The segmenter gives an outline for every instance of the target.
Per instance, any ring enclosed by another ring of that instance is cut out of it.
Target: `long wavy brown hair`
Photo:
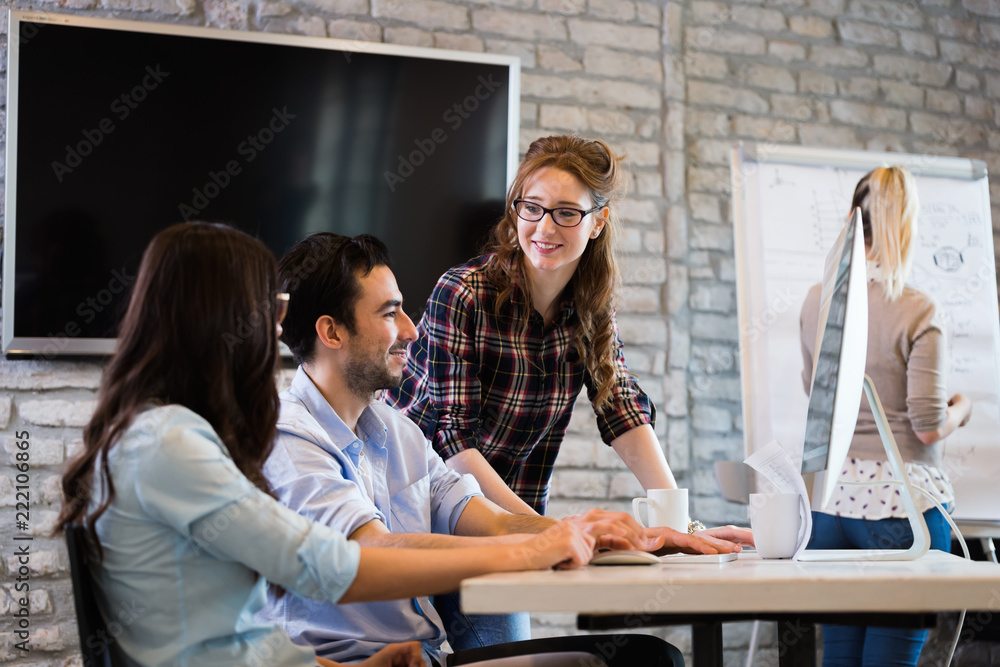
[[[275,376],[279,366],[275,306],[277,275],[275,257],[260,241],[225,225],[185,222],[159,232],[145,250],[127,310],[119,330],[117,348],[104,373],[95,412],[84,430],[84,451],[70,463],[62,481],[64,500],[56,531],[78,521],[86,525],[93,544],[100,548],[94,525],[116,496],[108,461],[108,454],[139,412],[153,405],[181,404],[206,419],[224,443],[238,469],[263,491],[271,493],[261,469],[273,446],[279,406]],[[105,492],[98,507],[87,513],[93,497],[95,466],[99,466]]]
[[[485,270],[487,276],[500,291],[497,308],[509,301],[518,287],[525,295],[527,303],[531,304],[531,294],[517,233],[517,217],[513,202],[522,196],[526,180],[541,168],[553,167],[574,175],[589,191],[595,206],[609,207],[610,214],[602,233],[595,239],[589,239],[571,282],[577,320],[571,343],[597,388],[594,404],[601,412],[610,407],[613,388],[618,379],[615,365],[616,343],[612,321],[615,295],[620,278],[614,254],[620,222],[614,206],[627,192],[628,174],[621,164],[625,155],[617,156],[604,141],[586,139],[576,136],[552,136],[535,140],[530,146],[507,193],[506,213],[491,231],[486,250],[494,255]],[[526,323],[530,311],[522,314]]]

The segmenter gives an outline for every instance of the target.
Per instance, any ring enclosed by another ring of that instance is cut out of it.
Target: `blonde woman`
[[[889,167],[872,170],[857,183],[851,210],[861,207],[868,264],[869,333],[866,371],[876,386],[911,484],[929,491],[946,507],[955,500],[951,484],[941,466],[942,440],[968,421],[972,403],[958,393],[949,399],[945,389],[946,343],[939,311],[929,296],[905,285],[912,263],[913,246],[917,233],[918,197],[913,177],[905,167]],[[908,548],[914,540],[897,489],[881,482],[891,477],[869,403],[864,397],[842,480],[869,483],[865,486],[837,486],[827,511],[815,514],[810,548]],[[824,626],[824,667],[915,665],[928,631],[860,626]],[[812,287],[801,310],[800,328],[804,368],[802,377],[807,393],[810,389],[821,286]],[[919,493],[916,504],[924,513],[931,536],[931,548],[950,551],[950,534],[946,519]]]

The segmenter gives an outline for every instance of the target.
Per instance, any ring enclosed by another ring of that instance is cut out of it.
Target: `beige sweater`
[[[942,446],[940,441],[928,446],[918,439],[914,432],[930,432],[942,426],[947,418],[947,394],[945,385],[946,361],[946,346],[942,323],[936,315],[936,306],[929,296],[908,287],[896,301],[887,301],[882,286],[871,279],[868,284],[869,322],[866,372],[872,379],[904,462],[917,462],[940,467]],[[800,320],[800,335],[804,366],[802,377],[807,394],[811,388],[813,353],[815,347],[820,305],[821,285],[815,285],[808,294],[802,308]],[[860,413],[848,456],[867,460],[885,460],[885,453],[867,398],[862,394]]]

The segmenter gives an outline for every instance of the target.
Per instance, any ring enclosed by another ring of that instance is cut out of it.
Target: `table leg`
[[[696,623],[692,625],[692,643],[693,663],[694,667],[723,667],[723,635],[721,622],[709,622],[707,623]]]
[[[992,537],[981,538],[984,551],[988,560],[994,563],[998,563],[997,555],[995,545]]]
[[[816,638],[815,625],[797,620],[778,621],[777,628],[779,667],[815,667],[816,661]]]

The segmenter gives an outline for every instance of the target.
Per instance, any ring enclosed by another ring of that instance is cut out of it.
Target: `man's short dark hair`
[[[367,276],[378,265],[392,266],[386,245],[376,237],[366,233],[352,238],[332,233],[324,232],[311,235],[290,248],[279,261],[279,282],[290,295],[288,312],[282,325],[283,331],[281,339],[291,349],[295,363],[301,364],[311,361],[314,355],[316,337],[315,324],[318,318],[327,315],[346,327],[351,334],[355,333],[356,321],[353,313],[361,292],[358,278]]]

